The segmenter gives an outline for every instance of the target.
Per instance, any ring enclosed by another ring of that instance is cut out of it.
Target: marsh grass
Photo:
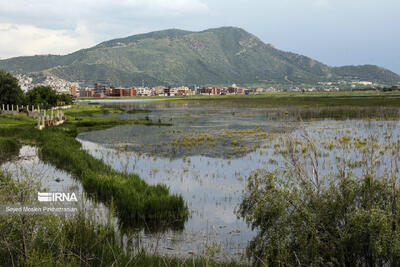
[[[233,105],[237,107],[260,107],[295,106],[312,106],[316,107],[331,106],[346,106],[369,107],[374,106],[378,107],[382,106],[391,107],[400,107],[400,96],[397,94],[385,93],[369,94],[351,93],[340,92],[336,93],[319,93],[314,94],[288,93],[266,94],[251,96],[247,96],[239,95],[235,96],[195,97],[174,101],[206,101],[209,103],[213,103],[223,105]]]
[[[10,127],[0,127],[0,136],[3,138],[8,136],[10,140],[4,141],[4,147],[8,150],[12,150],[18,140],[34,143],[40,148],[39,158],[73,174],[76,179],[80,180],[86,191],[96,198],[109,204],[114,201],[117,213],[121,220],[122,225],[132,225],[147,226],[161,224],[169,224],[176,228],[181,228],[188,215],[188,209],[181,196],[170,194],[168,187],[164,185],[158,185],[150,186],[134,174],[121,173],[113,170],[100,160],[94,158],[81,148],[81,144],[74,138],[80,132],[107,128],[117,125],[131,123],[150,125],[169,125],[145,120],[124,120],[112,118],[91,117],[95,115],[103,114],[103,110],[110,110],[109,106],[86,105],[82,107],[75,107],[65,112],[68,121],[57,127],[46,128],[41,131],[23,123]],[[111,107],[111,111],[122,112],[124,111]],[[4,119],[8,120],[8,117],[0,116],[0,122]],[[88,108],[89,114],[85,113]],[[76,120],[77,116],[81,119]]]
[[[0,214],[0,266],[244,266],[234,262],[228,263],[220,262],[208,257],[194,257],[185,259],[173,257],[160,256],[148,253],[136,243],[136,235],[127,236],[124,243],[121,234],[117,232],[111,216],[107,217],[104,222],[98,222],[94,208],[86,208],[82,201],[82,205],[74,215],[53,215]],[[36,203],[36,191],[42,191],[40,184],[33,179],[13,179],[11,174],[0,169],[0,205],[12,205],[17,203],[26,205]]]
[[[167,133],[167,135],[171,142],[163,142],[155,145],[153,150],[151,151],[154,155],[165,153],[170,157],[181,157],[187,154],[189,156],[197,154],[208,155],[211,157],[238,158],[256,150],[260,145],[262,141],[270,137],[270,135],[265,129],[258,128],[234,130],[230,129],[225,129],[214,131],[210,131],[206,132],[197,130],[189,132],[183,132],[180,130],[172,130]]]
[[[20,126],[25,125],[34,126],[37,121],[37,120],[26,115],[13,115],[1,114],[0,125],[0,127],[9,127]]]
[[[253,260],[253,265],[264,266],[282,264],[286,266],[302,265],[309,266],[398,266],[400,261],[399,253],[400,191],[398,180],[400,174],[398,168],[400,160],[399,153],[398,126],[394,125],[386,129],[369,134],[362,138],[353,135],[350,129],[343,129],[339,136],[322,135],[327,129],[318,130],[312,134],[304,128],[295,133],[286,133],[279,137],[275,147],[285,163],[273,170],[262,169],[254,171],[248,180],[247,188],[238,212],[258,233],[249,244],[248,253]],[[324,153],[331,153],[337,157],[329,162],[324,158]],[[378,123],[370,125],[376,127]],[[360,171],[354,172],[357,167]]]
[[[44,131],[41,140],[45,140],[42,144],[40,153],[41,158],[51,163],[60,168],[70,172],[80,180],[86,191],[104,202],[109,203],[113,200],[115,204],[118,216],[124,224],[154,224],[167,221],[172,224],[182,223],[187,215],[187,208],[181,196],[171,195],[168,188],[164,185],[149,186],[135,174],[128,174],[115,171],[105,164],[100,160],[95,159],[85,151],[81,149],[81,144],[73,138],[66,136],[55,131]]]
[[[21,146],[18,141],[14,140],[16,139],[10,138],[0,137],[0,163],[3,162],[13,156],[19,155],[18,154],[19,150]]]
[[[73,105],[72,108],[65,110],[65,114],[71,116],[78,118],[91,117],[96,117],[104,115],[113,114],[118,114],[123,113],[124,109],[119,106],[115,105],[100,105],[102,104],[90,103],[92,104],[84,105]]]

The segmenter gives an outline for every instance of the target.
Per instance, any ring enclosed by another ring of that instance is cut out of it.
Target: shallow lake
[[[255,234],[246,223],[237,217],[236,210],[241,201],[248,177],[255,169],[265,169],[272,171],[283,167],[288,163],[285,157],[285,140],[281,138],[284,132],[300,143],[307,139],[313,140],[318,148],[318,159],[321,175],[335,174],[343,163],[355,175],[362,175],[362,165],[368,161],[364,158],[365,144],[372,137],[377,147],[379,162],[376,167],[377,173],[381,175],[385,172],[385,164],[394,158],[386,144],[399,142],[399,121],[353,120],[314,120],[305,122],[279,115],[291,108],[256,107],[226,103],[219,105],[214,102],[200,101],[131,101],[116,103],[127,110],[151,110],[151,113],[121,114],[111,116],[128,119],[141,118],[173,124],[170,126],[124,125],[105,130],[85,133],[81,133],[77,138],[92,155],[103,160],[117,170],[136,173],[149,184],[163,183],[168,185],[173,193],[181,194],[189,206],[190,214],[183,231],[167,230],[163,232],[153,233],[145,230],[141,230],[141,243],[152,252],[184,256],[210,253],[221,259],[239,259],[243,256],[247,243]]]

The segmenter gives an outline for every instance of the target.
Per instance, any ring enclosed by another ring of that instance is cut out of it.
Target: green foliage
[[[51,234],[55,229],[50,216],[2,214],[0,217],[0,260],[0,264],[7,266],[15,265],[20,266],[31,261],[30,254],[35,252],[32,247],[44,245],[44,239],[47,234]],[[0,205],[32,204],[36,196],[40,184],[30,179],[21,180],[17,182],[12,179],[11,174],[0,170]],[[43,225],[49,225],[45,232]]]
[[[270,45],[265,44],[256,37],[239,28],[225,27],[197,32],[174,30],[168,30],[137,35],[105,42],[91,48],[82,50],[63,56],[41,56],[12,58],[0,61],[0,67],[14,72],[33,72],[44,71],[67,80],[83,80],[88,82],[83,86],[92,86],[95,81],[103,81],[118,86],[126,86],[139,85],[143,81],[148,85],[152,86],[164,84],[176,85],[189,84],[205,85],[258,84],[268,84],[281,83],[285,84],[302,83],[315,83],[321,81],[331,81],[360,79],[392,84],[400,82],[400,76],[388,70],[374,66],[349,66],[341,68],[333,68],[304,56],[279,50]]]
[[[31,124],[17,124],[11,127],[0,127],[0,136],[11,136],[15,139],[20,139],[31,142],[35,142],[40,148],[40,157],[61,169],[68,171],[76,176],[91,195],[109,204],[114,201],[117,213],[124,225],[134,224],[139,226],[170,225],[177,228],[181,228],[188,215],[188,209],[181,195],[171,195],[166,185],[149,185],[141,179],[138,175],[122,173],[115,171],[100,160],[94,158],[81,148],[81,144],[74,138],[79,132],[106,128],[120,124],[131,123],[150,125],[167,125],[147,120],[123,120],[112,118],[98,118],[99,115],[110,112],[124,112],[116,106],[80,105],[65,111],[69,119],[63,124],[58,127],[45,128],[41,131],[34,129]],[[0,120],[9,117],[1,115]]]
[[[248,252],[255,264],[270,266],[278,265],[289,266],[299,265],[310,266],[398,266],[400,262],[400,191],[396,167],[386,166],[382,178],[375,173],[375,164],[379,161],[375,152],[376,146],[373,142],[374,138],[370,137],[368,141],[358,141],[363,146],[365,159],[372,160],[363,167],[362,177],[356,177],[340,165],[333,168],[338,170],[337,174],[332,173],[322,177],[320,173],[320,152],[305,133],[305,143],[288,138],[284,140],[286,146],[284,156],[288,164],[284,167],[273,172],[258,170],[249,177],[246,193],[240,206],[239,213],[258,233],[248,246]],[[393,155],[397,155],[396,142],[389,147],[393,147]],[[349,138],[345,136],[341,143],[350,142]],[[397,163],[396,156],[390,159]]]
[[[56,91],[54,90],[49,86],[37,86],[27,92],[26,95],[26,104],[29,105],[40,106],[45,109],[50,109],[48,108],[54,107],[61,104],[66,105],[72,104],[72,100],[71,97],[64,94],[58,95]]]
[[[0,137],[0,163],[4,160],[8,158],[13,155],[18,155],[19,150],[20,148],[20,144],[16,140],[12,138],[8,138]]]
[[[121,113],[125,110],[120,107],[116,105],[102,105],[98,103],[94,104],[83,105],[83,104],[71,106],[73,107],[66,110],[65,109],[65,114],[75,117],[79,118],[84,117],[96,117],[107,114],[114,114]]]
[[[72,98],[71,96],[64,94],[59,94],[58,97],[58,104],[65,105],[71,105],[73,103]]]
[[[126,174],[115,171],[101,161],[92,157],[84,150],[82,150],[79,142],[59,131],[49,129],[42,131],[40,138],[42,143],[41,150],[41,157],[58,167],[70,172],[80,179],[86,191],[94,196],[108,203],[113,199],[116,206],[116,211],[124,224],[131,224],[147,222],[148,224],[160,222],[169,222],[183,220],[187,215],[187,208],[181,196],[171,195],[168,189],[165,185],[160,185],[150,186],[134,174]]]
[[[26,116],[25,114],[21,115],[14,115],[2,114],[0,117],[0,127],[8,127],[21,126],[26,125],[33,126],[36,121],[34,118]]]
[[[67,216],[61,215],[46,215],[0,214],[0,266],[242,266],[235,263],[225,263],[205,258],[182,259],[170,257],[151,255],[147,253],[141,248],[136,246],[135,235],[126,236],[127,242],[122,246],[122,238],[112,221],[112,207],[109,217],[103,222],[99,222],[95,210],[81,206],[76,214]],[[10,174],[0,170],[0,205],[20,203],[26,205],[35,203],[37,191],[41,191],[40,184],[31,179],[21,179],[13,180]]]
[[[13,76],[9,73],[7,73],[4,71],[0,69],[0,104],[14,104],[12,105],[21,104],[23,101],[23,92],[18,84],[18,80]]]

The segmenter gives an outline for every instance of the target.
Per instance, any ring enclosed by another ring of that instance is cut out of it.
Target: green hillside
[[[85,85],[91,85],[95,82],[102,82],[120,86],[140,85],[143,81],[147,85],[151,86],[160,85],[228,85],[235,83],[240,85],[281,83],[286,84],[313,83],[324,81],[349,80],[355,79],[376,81],[381,83],[392,84],[400,82],[400,77],[391,71],[375,66],[351,66],[332,68],[310,58],[296,54],[282,51],[264,43],[253,35],[239,28],[225,27],[197,32],[193,32],[174,29],[136,35],[104,42],[88,49],[84,49],[65,56],[57,56],[51,55],[13,58],[0,61],[0,69],[17,73],[42,72],[52,74],[66,80],[79,81]]]

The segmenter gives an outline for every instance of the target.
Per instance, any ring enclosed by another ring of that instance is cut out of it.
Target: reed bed
[[[86,105],[75,107],[65,112],[68,119],[62,126],[49,128],[40,131],[25,123],[18,124],[11,127],[0,127],[0,138],[9,137],[0,142],[4,144],[5,149],[10,150],[20,141],[36,144],[40,149],[40,158],[60,168],[73,174],[75,178],[81,181],[86,191],[96,198],[109,204],[115,203],[116,211],[123,225],[133,225],[172,224],[181,228],[188,215],[188,209],[182,197],[177,195],[170,194],[168,187],[164,185],[148,185],[137,175],[114,171],[100,160],[94,158],[81,148],[81,144],[74,138],[80,132],[108,128],[116,125],[129,123],[151,125],[170,125],[146,120],[124,120],[112,118],[103,118],[98,116],[112,112],[120,113],[124,110],[111,106]],[[7,119],[1,116],[0,120]]]
[[[179,258],[150,254],[138,245],[136,235],[123,236],[117,231],[111,216],[101,223],[97,220],[95,210],[82,205],[74,215],[56,215],[50,214],[46,215],[36,214],[0,214],[0,266],[246,266],[235,262],[221,262],[205,256],[193,256],[189,258]],[[10,173],[0,170],[0,205],[11,205],[18,203],[27,205],[38,204],[34,197],[37,191],[42,191],[40,184],[33,179],[13,179]]]

